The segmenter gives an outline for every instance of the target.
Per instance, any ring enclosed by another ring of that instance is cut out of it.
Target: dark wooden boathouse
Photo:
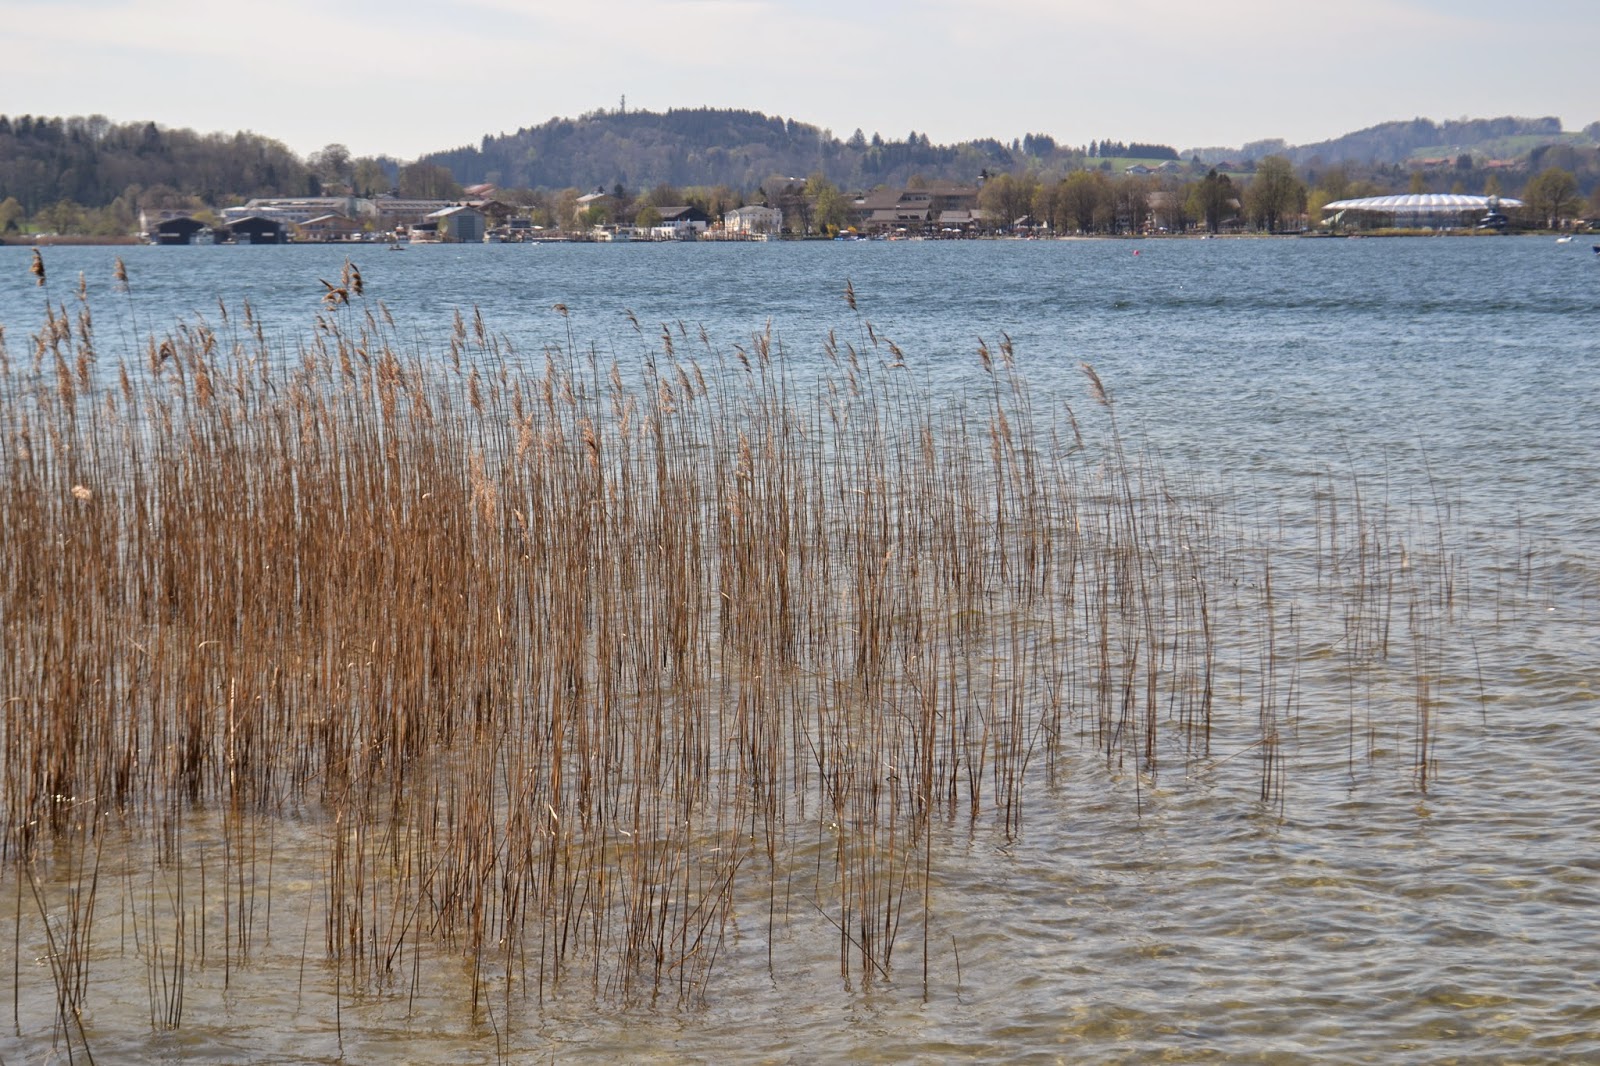
[[[192,244],[197,233],[207,228],[206,224],[191,217],[184,216],[164,220],[158,223],[151,232],[154,242],[159,245],[187,245]]]
[[[250,216],[231,223],[229,229],[234,243],[258,245],[263,244],[280,244],[287,243],[287,230],[283,222],[258,216]]]

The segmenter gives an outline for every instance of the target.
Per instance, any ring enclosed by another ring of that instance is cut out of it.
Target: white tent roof
[[[1324,211],[1368,211],[1401,214],[1424,214],[1473,211],[1490,211],[1500,208],[1516,208],[1524,206],[1521,201],[1506,197],[1492,197],[1457,194],[1402,194],[1335,201],[1324,205]]]

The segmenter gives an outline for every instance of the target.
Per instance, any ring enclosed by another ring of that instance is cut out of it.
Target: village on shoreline
[[[497,197],[493,185],[472,187],[456,198],[326,196],[257,198],[219,212],[153,208],[140,212],[138,233],[125,235],[29,234],[0,242],[37,245],[384,244],[396,249],[415,244],[530,243],[611,243],[693,241],[767,242],[771,241],[946,240],[1141,238],[1239,238],[1436,235],[1490,235],[1551,229],[1591,230],[1597,223],[1584,219],[1542,220],[1528,217],[1523,201],[1495,196],[1416,194],[1341,201],[1324,205],[1327,216],[1314,222],[1307,214],[1273,227],[1250,226],[1242,201],[1231,195],[1217,206],[1211,226],[1188,221],[1193,202],[1176,209],[1173,193],[1157,187],[1122,199],[1118,218],[1102,232],[1090,227],[1066,230],[1027,211],[1004,223],[984,204],[984,184],[919,183],[904,188],[876,190],[851,198],[840,222],[818,224],[764,203],[743,205],[714,216],[696,203],[669,204],[636,213],[632,222],[617,221],[620,197],[601,189],[573,198],[567,225],[543,226],[517,204]]]

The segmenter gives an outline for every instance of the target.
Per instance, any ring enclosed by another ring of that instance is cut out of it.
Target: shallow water
[[[528,359],[571,336],[625,362],[644,358],[666,322],[691,347],[702,324],[722,352],[770,323],[798,380],[820,372],[827,330],[865,347],[865,331],[843,302],[848,279],[864,316],[904,350],[910,373],[951,397],[982,384],[976,348],[1010,335],[1037,404],[1070,405],[1086,425],[1101,419],[1077,365],[1090,360],[1117,399],[1120,423],[1170,471],[1224,485],[1299,577],[1317,492],[1386,503],[1407,531],[1438,523],[1462,564],[1456,629],[1438,655],[1437,774],[1419,791],[1405,731],[1364,732],[1364,714],[1386,723],[1413,698],[1404,678],[1381,677],[1355,699],[1317,650],[1338,639],[1337,619],[1308,616],[1283,801],[1262,804],[1250,774],[1234,774],[1248,738],[1219,734],[1212,758],[1149,781],[1118,772],[1069,737],[1053,777],[1037,768],[1019,833],[958,817],[937,827],[924,987],[922,928],[904,930],[887,980],[844,980],[828,922],[796,892],[769,943],[766,907],[743,905],[703,996],[618,1007],[578,979],[540,999],[516,979],[492,983],[486,1011],[467,1010],[462,964],[425,958],[390,991],[350,993],[321,961],[324,826],[314,816],[272,822],[272,914],[259,913],[248,961],[216,946],[227,926],[215,877],[224,864],[216,815],[195,811],[187,828],[185,892],[204,901],[205,962],[188,967],[182,1024],[174,1033],[151,1027],[153,987],[137,928],[175,888],[168,872],[108,841],[85,1024],[97,1061],[543,1061],[577,1057],[789,1061],[972,1057],[1013,1061],[1568,1062],[1600,1058],[1600,831],[1593,800],[1600,759],[1594,664],[1600,649],[1600,350],[1589,323],[1600,303],[1600,256],[1538,238],[1469,240],[1044,242],[434,247],[350,252],[401,328],[442,352],[454,311],[474,309]],[[345,259],[340,248],[49,249],[50,297],[71,307],[79,270],[89,287],[104,366],[117,339],[198,315],[215,325],[246,296],[287,360]],[[19,1006],[0,1043],[6,1062],[62,1058],[46,944],[32,893],[20,879],[10,896],[1,993],[16,985]],[[12,364],[21,366],[43,307],[23,249],[0,249],[0,315]],[[112,291],[111,261],[126,260],[133,299]],[[58,921],[66,883],[40,886]]]

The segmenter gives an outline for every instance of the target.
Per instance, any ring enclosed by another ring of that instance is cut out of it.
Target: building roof
[[[853,205],[859,210],[870,211],[892,209],[900,202],[901,190],[897,189],[882,189],[872,191],[856,198]]]
[[[1497,208],[1519,208],[1524,206],[1521,201],[1506,197],[1494,197],[1457,194],[1401,194],[1334,201],[1325,205],[1323,211],[1366,211],[1410,215],[1473,211],[1491,211]]]
[[[416,198],[402,198],[385,196],[375,198],[372,202],[378,209],[391,210],[399,209],[410,210],[425,207],[438,208],[453,205],[456,201],[442,199]]]
[[[330,197],[275,197],[253,198],[247,201],[245,207],[251,209],[297,207],[314,207],[318,206],[332,208],[344,206],[350,203],[352,198],[348,196],[334,196]]]
[[[710,218],[704,211],[694,205],[670,205],[660,207],[659,211],[663,222],[709,222]]]
[[[181,216],[161,220],[152,227],[155,231],[163,233],[180,233],[187,232],[191,234],[206,228],[206,224],[189,216]]]

